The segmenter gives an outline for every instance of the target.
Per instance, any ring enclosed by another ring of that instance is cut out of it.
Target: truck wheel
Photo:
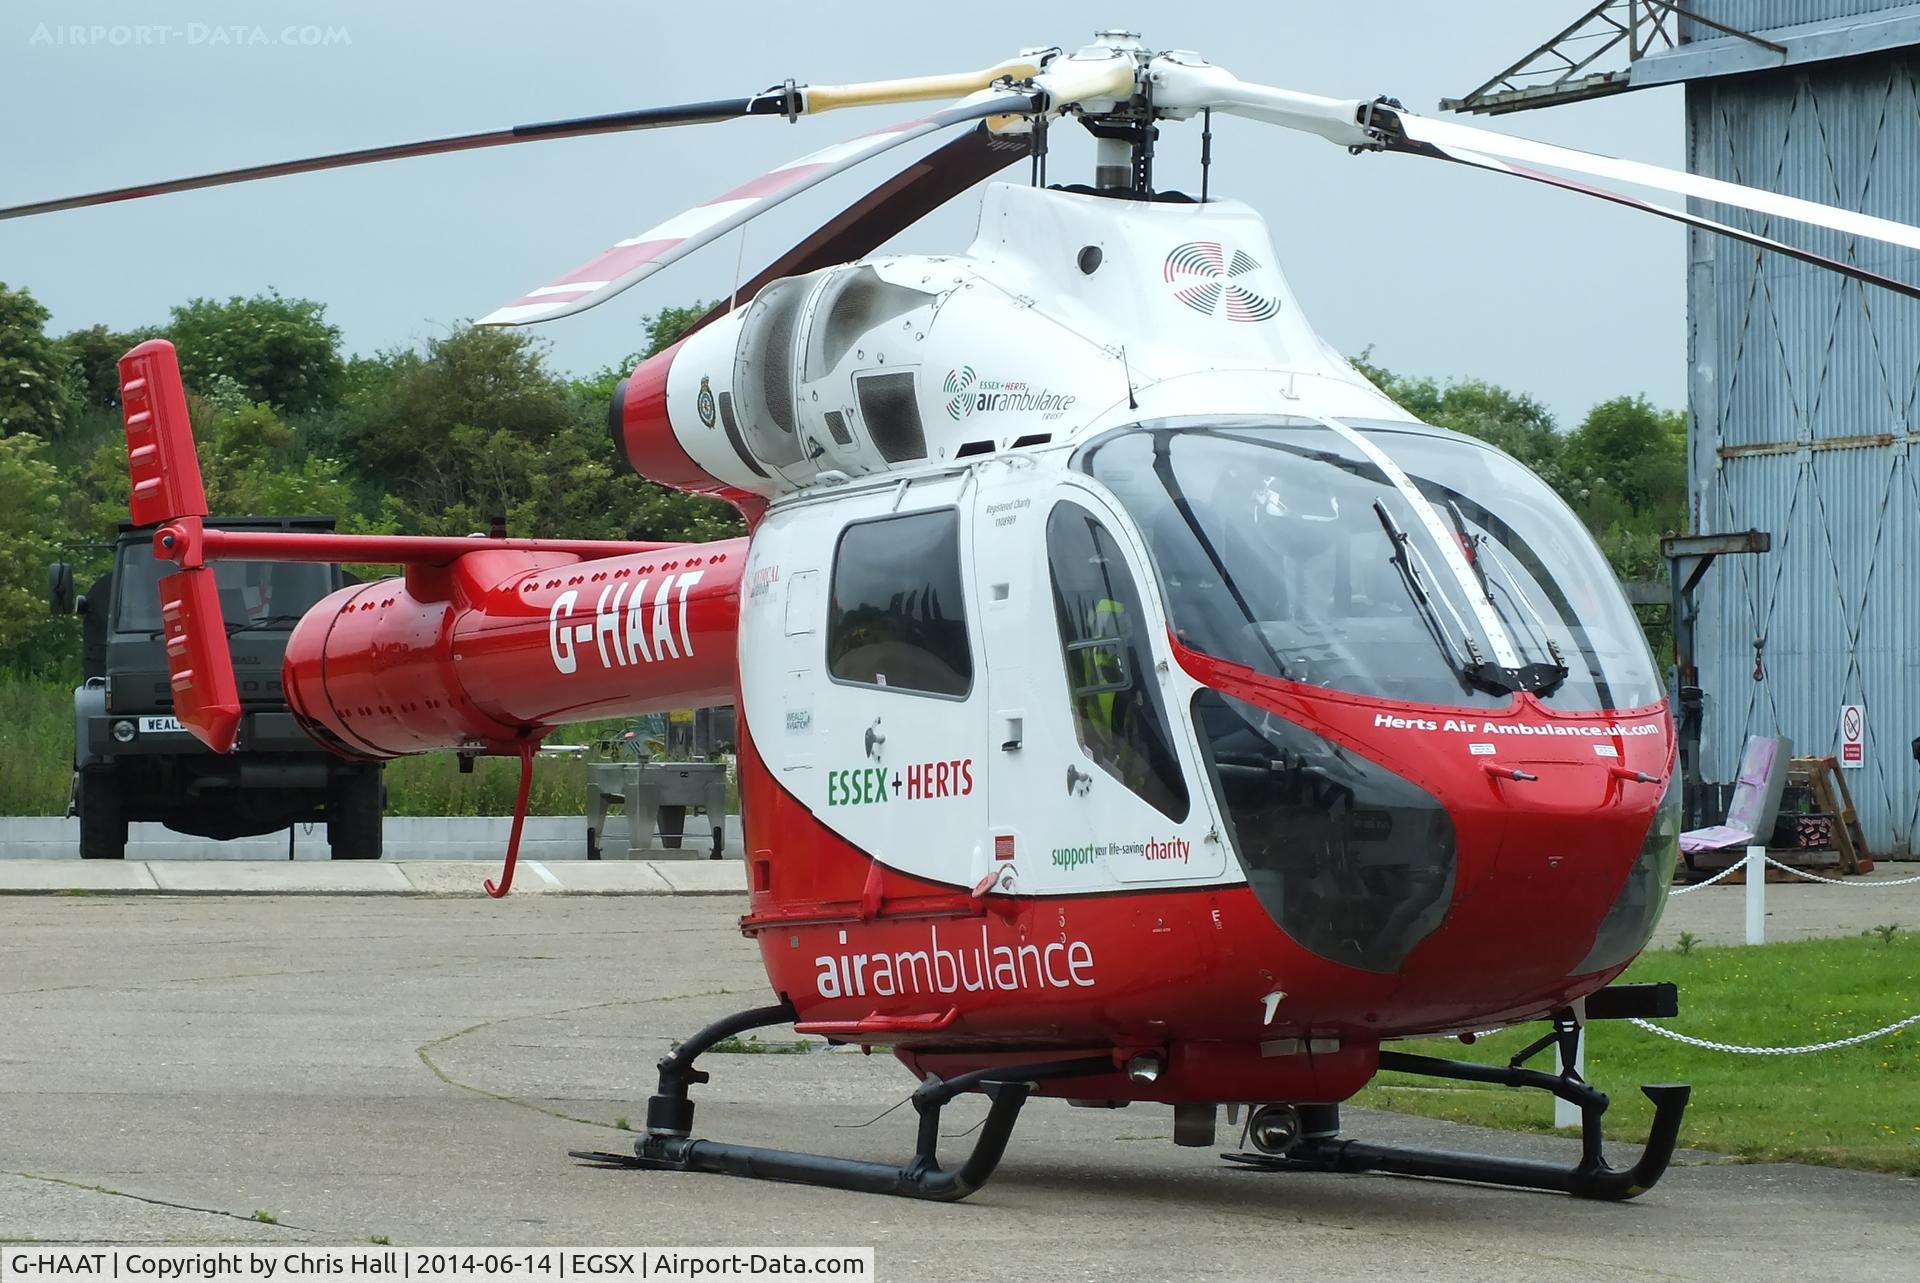
[[[343,775],[335,785],[327,833],[333,860],[381,858],[383,846],[384,778],[381,770],[359,770]]]
[[[124,859],[128,835],[128,824],[113,773],[109,770],[88,770],[81,773],[79,787],[80,855],[86,859]]]
[[[680,849],[685,831],[686,805],[662,805],[657,810],[657,831],[662,847],[671,850]]]

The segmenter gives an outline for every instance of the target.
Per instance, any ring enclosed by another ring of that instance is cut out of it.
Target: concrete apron
[[[338,862],[318,861],[163,860],[85,861],[75,858],[18,858],[0,860],[0,895],[34,894],[315,895],[402,895],[481,896],[485,880],[499,878],[499,861],[399,860]],[[747,889],[743,861],[543,861],[522,857],[514,882],[512,895],[742,895]]]
[[[290,836],[286,830],[261,836],[219,841],[176,833],[155,822],[130,824],[128,858],[136,860],[263,860],[288,861],[290,848],[295,861],[324,861],[330,859],[325,824],[297,825]],[[387,817],[383,827],[384,846],[389,857],[410,860],[498,861],[504,854],[511,817]],[[78,857],[78,819],[51,817],[0,817],[0,863],[12,859],[54,859]],[[586,853],[585,816],[529,816],[526,822],[520,854],[534,860],[583,860]],[[705,859],[710,850],[711,829],[700,814],[689,815],[682,847],[672,851],[654,845],[648,860]],[[620,859],[627,850],[626,817],[614,814],[601,844],[606,860]],[[744,854],[739,816],[726,816],[725,852],[736,859]]]

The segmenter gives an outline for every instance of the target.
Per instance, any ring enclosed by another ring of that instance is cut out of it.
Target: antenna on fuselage
[[[1204,205],[1208,199],[1210,174],[1212,133],[1211,128],[1211,107],[1203,109],[1203,130],[1201,138],[1202,144],[1200,160],[1201,176],[1200,203]]]

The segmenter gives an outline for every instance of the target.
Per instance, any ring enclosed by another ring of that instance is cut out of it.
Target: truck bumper
[[[167,714],[150,712],[91,716],[86,719],[86,745],[89,755],[96,760],[139,755],[213,755],[211,750]],[[288,712],[259,712],[243,715],[237,747],[240,755],[265,753],[311,755],[330,763],[334,758],[303,732]],[[120,733],[131,737],[122,740],[113,734],[116,726],[124,727]]]

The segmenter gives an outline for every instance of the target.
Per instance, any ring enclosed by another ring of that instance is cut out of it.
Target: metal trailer
[[[587,769],[587,859],[636,859],[659,858],[652,842],[657,838],[670,857],[698,858],[698,850],[681,850],[687,812],[691,807],[703,810],[712,833],[710,859],[721,859],[724,853],[727,806],[727,768],[724,762],[626,762],[591,763]],[[621,806],[627,818],[628,836],[624,851],[607,851],[602,844],[611,805]]]

